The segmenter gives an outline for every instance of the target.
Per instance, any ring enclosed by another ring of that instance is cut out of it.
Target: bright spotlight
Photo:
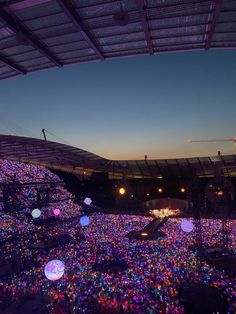
[[[216,195],[219,196],[223,196],[224,195],[224,191],[222,190],[218,190],[220,191],[216,191]]]
[[[181,187],[180,190],[181,193],[185,193],[186,191],[187,190],[183,187]]]
[[[160,187],[156,190],[160,193],[164,192],[162,191],[164,190]]]
[[[146,236],[148,236],[148,233],[144,232],[142,232],[141,235],[145,237]]]
[[[124,195],[126,191],[125,188],[121,187],[120,189],[119,187],[119,193],[120,195]]]

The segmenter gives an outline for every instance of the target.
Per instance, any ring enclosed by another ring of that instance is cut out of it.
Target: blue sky
[[[204,144],[205,143],[187,144],[186,139],[230,138],[236,136],[236,51],[209,51],[173,54],[130,58],[83,64],[33,73],[0,82],[0,133],[39,137],[43,127],[73,145],[111,159],[143,159],[145,154],[150,158],[168,158],[215,155],[219,149],[223,154],[236,153],[236,147],[233,142]],[[53,137],[48,135],[49,140],[58,141]]]

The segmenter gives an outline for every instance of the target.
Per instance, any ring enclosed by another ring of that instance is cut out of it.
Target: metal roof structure
[[[31,138],[8,135],[0,135],[0,159],[16,160],[24,162],[40,164],[48,168],[60,170],[81,175],[89,176],[94,172],[107,172],[110,178],[121,179],[125,176],[127,178],[158,178],[176,176],[189,177],[193,175],[204,176],[214,176],[216,168],[227,175],[236,175],[236,155],[229,155],[209,157],[181,158],[177,159],[137,160],[110,160],[106,159],[84,150],[63,144],[54,142]]]
[[[130,56],[165,53],[183,51],[236,48],[236,0],[121,0],[117,1],[101,0],[0,0],[0,80],[38,70],[78,63],[89,62]]]

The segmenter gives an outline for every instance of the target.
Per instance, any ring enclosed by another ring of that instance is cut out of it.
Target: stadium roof
[[[194,175],[203,176],[213,176],[216,169],[221,169],[223,173],[230,175],[236,175],[236,155],[229,155],[209,157],[182,158],[178,159],[136,160],[109,160],[78,148],[59,143],[32,138],[7,135],[0,135],[0,159],[16,160],[33,163],[37,163],[49,168],[65,171],[81,175],[89,176],[94,172],[107,172],[110,178],[114,178],[121,179],[125,173],[127,178],[157,178],[175,176],[190,176]]]
[[[154,54],[183,51],[236,48],[236,0],[122,0],[118,1],[98,0],[0,0],[0,80],[38,70],[78,63],[97,61],[108,59],[138,55]]]

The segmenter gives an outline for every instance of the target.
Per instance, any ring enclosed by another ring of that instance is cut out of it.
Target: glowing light
[[[87,205],[90,205],[92,202],[91,198],[87,197],[84,199],[84,203]]]
[[[190,221],[185,219],[183,220],[182,220],[181,224],[181,228],[183,231],[188,233],[192,231],[194,227],[193,223]]]
[[[156,190],[160,193],[164,192],[162,191],[164,190],[160,187]]]
[[[142,232],[141,235],[144,236],[148,236],[148,233],[144,232]]]
[[[150,211],[151,214],[153,215],[157,218],[163,218],[169,216],[177,216],[182,212],[178,209],[174,209],[165,208],[161,209],[155,209]]]
[[[57,208],[53,210],[53,214],[56,216],[60,215],[61,212],[60,209]]]
[[[151,194],[148,193],[145,195],[149,196]]]
[[[120,189],[119,187],[119,194],[124,195],[126,191],[125,192],[125,188],[121,187]]]
[[[59,260],[53,260],[49,262],[48,262],[45,267],[44,270],[45,276],[50,280],[54,281],[59,279],[63,276],[65,268],[64,265],[64,263]]]
[[[216,195],[219,196],[223,196],[224,194],[225,193],[221,190],[220,190],[216,192]]]
[[[185,193],[186,191],[187,190],[183,187],[181,187],[180,190],[181,193]]]
[[[41,211],[38,209],[34,209],[31,213],[32,217],[35,218],[39,218],[41,214]]]
[[[82,216],[80,219],[80,224],[83,226],[87,226],[89,223],[89,217],[87,216]]]

